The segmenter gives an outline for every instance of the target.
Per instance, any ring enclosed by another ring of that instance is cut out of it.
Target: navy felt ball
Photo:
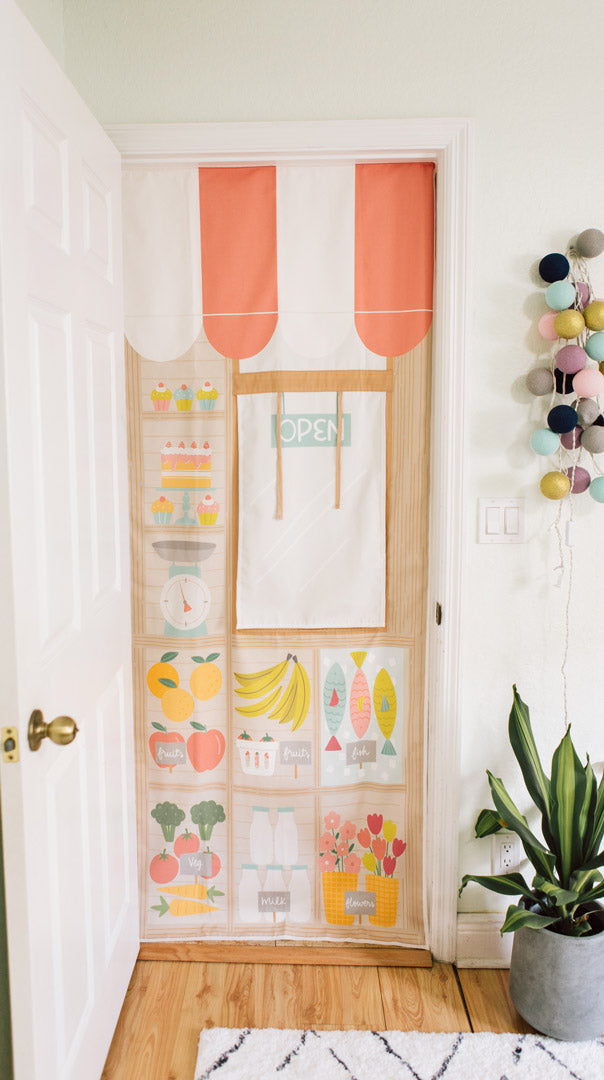
[[[567,395],[571,393],[573,389],[574,372],[573,374],[566,373],[557,368],[554,371],[556,391],[558,394]]]
[[[542,279],[549,283],[562,280],[567,277],[570,267],[568,259],[562,253],[550,253],[541,259],[539,266],[539,273]]]
[[[577,426],[578,418],[576,410],[570,406],[566,405],[560,405],[554,407],[548,414],[547,421],[549,428],[556,433],[560,434],[572,431]]]

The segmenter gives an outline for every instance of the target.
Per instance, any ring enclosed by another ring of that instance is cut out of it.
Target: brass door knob
[[[49,723],[44,722],[42,711],[36,709],[31,713],[28,729],[28,743],[31,751],[38,751],[43,739],[47,737],[57,745],[67,745],[74,740],[79,729],[73,719],[67,716],[58,716]]]

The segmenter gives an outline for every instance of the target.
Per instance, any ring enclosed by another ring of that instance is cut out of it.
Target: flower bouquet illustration
[[[369,915],[370,924],[385,927],[395,926],[397,916],[399,881],[394,876],[398,858],[402,856],[407,847],[406,843],[396,836],[397,827],[391,820],[384,822],[382,814],[368,814],[367,819],[367,827],[359,830],[357,838],[361,847],[366,849],[361,861],[367,872],[365,882],[366,890],[376,892],[376,906],[375,915]]]
[[[354,851],[357,828],[355,824],[348,820],[341,824],[341,816],[332,810],[324,817],[325,831],[320,838],[318,863],[322,876],[322,888],[326,921],[330,924],[348,926],[354,923],[354,914],[348,914],[345,909],[346,893],[357,889],[358,874],[361,868],[361,860]]]

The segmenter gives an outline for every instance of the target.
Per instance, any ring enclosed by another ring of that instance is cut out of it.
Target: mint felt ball
[[[569,281],[556,281],[549,285],[546,291],[545,296],[546,302],[550,308],[559,311],[570,307],[576,302],[576,293],[573,284]]]
[[[584,368],[587,360],[587,355],[585,350],[577,345],[566,345],[555,354],[555,361],[557,368],[566,373],[570,374],[574,374]]]
[[[585,346],[585,350],[588,356],[598,362],[604,361],[604,332],[597,332],[590,335],[587,339]]]
[[[534,452],[542,456],[549,456],[553,454],[559,449],[560,439],[556,433],[548,428],[538,428],[532,434],[530,440],[530,445]]]
[[[559,405],[550,410],[548,414],[547,421],[549,428],[554,432],[558,433],[571,432],[577,425],[578,417],[575,409],[567,405]]]
[[[539,266],[539,274],[543,280],[550,283],[561,280],[567,277],[570,268],[568,260],[562,253],[550,253],[541,259]]]
[[[604,477],[598,476],[591,481],[589,488],[589,493],[596,502],[604,503]]]

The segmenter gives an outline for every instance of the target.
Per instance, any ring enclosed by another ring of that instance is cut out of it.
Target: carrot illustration
[[[157,910],[160,916],[168,912],[175,917],[207,913],[220,910],[216,907],[196,900],[189,900],[178,898],[173,899],[169,904],[163,896],[160,899],[160,904],[152,906],[152,910]]]
[[[203,883],[194,883],[196,884],[177,885],[161,888],[159,891],[163,893],[168,893],[181,898],[200,901],[207,899],[213,903],[216,896],[222,896],[225,894],[218,890],[213,886],[208,889]]]

